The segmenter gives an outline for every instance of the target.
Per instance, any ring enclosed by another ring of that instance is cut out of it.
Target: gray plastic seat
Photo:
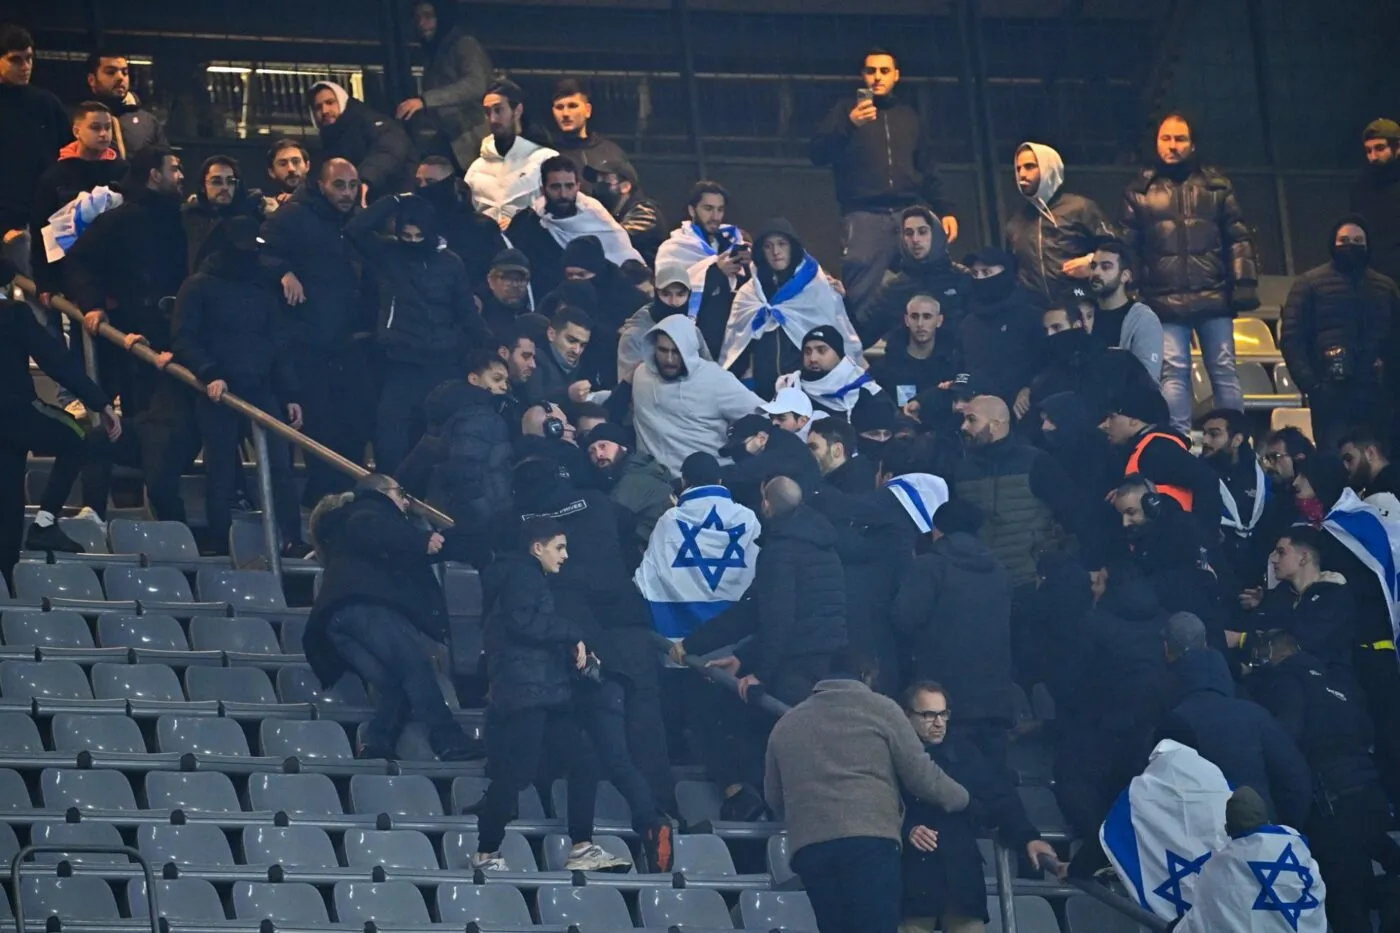
[[[140,826],[137,832],[137,847],[159,876],[161,866],[172,862],[178,865],[203,867],[232,866],[236,864],[227,838],[216,825],[201,823],[190,823],[185,825],[147,824]]]
[[[25,874],[21,881],[24,913],[27,920],[36,920],[60,915],[64,921],[106,921],[120,919],[115,897],[109,883],[98,877],[80,875],[64,878],[35,874]]]
[[[1082,896],[1073,896],[1065,900],[1066,933],[1144,933],[1143,929],[1127,917],[1092,897]],[[1018,910],[1018,930],[1020,927],[1020,914]]]
[[[314,703],[320,706],[329,706],[355,708],[368,708],[372,706],[364,686],[357,675],[348,672],[329,690],[322,690],[319,680],[309,666],[297,664],[283,666],[277,673],[277,691],[283,703]]]
[[[280,654],[280,646],[269,622],[263,618],[247,617],[232,618],[209,616],[196,616],[190,620],[190,639],[194,650],[213,650],[261,654]]]
[[[94,648],[91,630],[81,614],[70,610],[57,610],[46,612],[37,610],[7,609],[0,618],[0,629],[6,646],[28,646],[58,648]]]
[[[454,779],[451,790],[451,800],[454,813],[460,813],[464,808],[478,803],[483,796],[489,783],[485,777],[463,776]],[[518,794],[517,819],[529,821],[541,821],[547,818],[538,794],[534,786],[528,786]]]
[[[101,524],[86,518],[70,517],[59,517],[58,521],[59,529],[83,547],[85,554],[108,554],[109,550],[104,529]]]
[[[477,851],[478,835],[474,830],[444,833],[443,842],[444,862],[448,870],[459,870],[469,868],[471,856]],[[532,849],[527,839],[520,832],[506,831],[500,850],[510,872],[538,872],[539,867]]]
[[[158,751],[170,753],[247,757],[251,755],[244,731],[236,721],[224,717],[163,715],[158,719],[156,731]]]
[[[45,808],[65,810],[71,807],[81,810],[138,810],[132,788],[126,776],[119,771],[103,769],[83,770],[49,768],[42,772],[40,782],[41,795]]]
[[[218,771],[184,772],[152,771],[146,774],[145,787],[150,808],[158,810],[180,810],[200,812],[241,812],[239,801],[228,775]]]
[[[77,753],[85,750],[118,754],[146,754],[147,750],[140,728],[134,720],[122,715],[81,715],[60,713],[53,716],[52,725],[55,751]]]
[[[313,870],[338,868],[338,862],[332,843],[324,830],[318,827],[299,825],[282,827],[259,825],[244,828],[242,832],[243,849],[246,865],[259,868],[280,864],[288,868]]]
[[[445,568],[443,579],[444,598],[449,612],[454,615],[481,616],[483,611],[483,595],[479,573],[471,568],[458,566]]]
[[[1014,895],[1014,906],[1017,930],[1026,933],[1059,933],[1059,926],[1052,907],[1044,898],[1032,895]],[[993,895],[987,898],[987,909],[990,920],[986,925],[986,933],[1003,933],[999,901]],[[1099,933],[1096,927],[1095,933]]]
[[[170,920],[192,922],[223,921],[227,918],[217,891],[209,881],[201,879],[177,879],[173,880],[157,880],[157,914]],[[138,920],[149,915],[145,878],[133,878],[127,882],[127,897],[132,918]]]
[[[485,929],[524,929],[533,926],[529,909],[521,892],[512,886],[503,884],[488,884],[453,883],[438,885],[436,896],[438,913],[442,923],[460,928],[472,922]]]
[[[736,875],[737,873],[730,851],[722,838],[709,834],[676,834],[674,838],[674,870],[687,874],[722,876]]]
[[[44,821],[31,824],[30,835],[31,843],[35,845],[98,845],[119,847],[124,845],[120,832],[112,824],[93,821],[71,823],[63,821]],[[128,856],[116,853],[74,853],[54,851],[36,853],[34,857],[36,862],[44,864],[55,864],[63,860],[95,864],[128,864]]]
[[[353,812],[359,814],[386,814],[393,816],[437,817],[443,815],[441,799],[430,779],[422,775],[406,775],[390,776],[357,774],[350,778],[350,799]]]
[[[136,566],[112,566],[104,574],[108,598],[114,600],[132,600],[152,602],[192,602],[193,598],[187,578],[178,568],[166,566],[140,567]]]
[[[162,664],[123,664],[99,663],[92,667],[92,685],[95,696],[99,699],[124,699],[169,702],[185,702],[185,696],[178,678],[169,666]]]
[[[1037,786],[1018,786],[1017,791],[1030,821],[1042,835],[1066,834],[1070,832],[1068,825],[1050,788]]]
[[[741,892],[739,902],[740,925],[743,929],[816,931],[818,926],[807,895],[800,891],[783,892],[750,890]]]
[[[723,801],[723,790],[712,782],[681,780],[675,784],[675,795],[680,818],[689,826],[694,826],[700,823],[720,820],[720,812]]]
[[[634,925],[620,892],[615,889],[599,887],[574,887],[567,884],[542,885],[537,892],[537,904],[541,923],[545,925],[566,926],[576,924],[584,929],[629,929]]]
[[[542,846],[542,860],[546,871],[563,871],[572,845],[570,838],[565,834],[551,833],[544,838]],[[636,871],[635,859],[626,842],[617,836],[605,834],[595,834],[592,841],[610,854],[623,858],[633,863],[627,870],[628,875]]]
[[[275,924],[290,926],[320,926],[329,922],[324,900],[319,892],[311,884],[293,883],[238,882],[233,885],[233,900],[235,915],[239,920],[255,921],[270,920]]]
[[[595,820],[602,822],[615,822],[630,823],[631,819],[630,807],[615,786],[606,781],[599,781],[595,794]],[[555,779],[551,787],[552,810],[557,818],[567,819],[567,784],[564,778]]]
[[[45,749],[34,720],[28,713],[5,711],[0,713],[0,753],[9,754],[43,754]]]
[[[86,565],[74,563],[45,564],[29,562],[21,562],[15,566],[14,575],[16,595],[20,600],[37,602],[46,597],[98,601],[104,601],[106,597],[94,571]]]
[[[344,848],[347,864],[350,868],[360,866],[370,868],[381,865],[386,868],[427,871],[436,871],[440,867],[432,845],[426,836],[419,832],[406,830],[362,830],[353,829],[345,831]]]
[[[248,790],[251,809],[261,811],[283,811],[289,814],[306,816],[327,815],[341,816],[343,812],[339,796],[329,777],[323,774],[307,773],[288,774],[274,773],[257,773],[250,776]]]
[[[214,568],[203,568],[198,571],[196,579],[199,600],[228,603],[240,610],[275,609],[287,608],[285,596],[273,574],[267,571],[237,570]]]
[[[62,660],[52,660],[42,662],[9,660],[0,662],[0,693],[6,700],[27,702],[37,698],[62,699],[92,699],[91,687],[81,667],[72,661]]]
[[[1274,394],[1274,384],[1260,362],[1244,361],[1237,362],[1236,370],[1240,381],[1243,394],[1247,396],[1270,395]]]
[[[200,556],[193,534],[187,526],[179,522],[138,521],[115,519],[109,524],[109,536],[113,553],[132,554],[144,554],[154,561],[197,561]]]
[[[104,613],[97,619],[97,639],[100,646],[169,651],[188,651],[189,647],[183,628],[173,616],[160,614],[136,615],[117,613]],[[109,585],[113,570],[108,570]]]
[[[1273,367],[1272,377],[1278,394],[1297,395],[1302,394],[1293,380],[1287,363],[1279,363]]]
[[[709,889],[653,889],[639,891],[638,901],[642,923],[644,927],[669,928],[676,925],[685,928],[726,929],[733,927],[729,912],[722,896],[717,891]]]
[[[354,755],[344,729],[336,722],[328,720],[292,720],[264,719],[259,728],[260,745],[264,756],[283,758],[294,757],[312,759],[353,759]]]
[[[431,923],[426,903],[415,885],[404,881],[375,883],[341,881],[334,886],[334,902],[338,922],[359,924],[374,921],[393,925],[410,926]]]
[[[10,864],[20,848],[15,832],[9,823],[0,822],[0,864],[6,865]],[[0,915],[4,908],[8,904],[0,904]],[[7,900],[7,898],[0,898],[0,900]]]
[[[306,627],[306,619],[287,619],[282,622],[280,628],[280,641],[282,652],[289,655],[304,655],[303,638]]]
[[[773,878],[774,888],[781,888],[789,886],[797,877],[790,864],[790,841],[787,833],[783,832],[769,836],[766,846],[767,864],[768,871]]]
[[[0,769],[0,811],[29,810],[33,807],[25,781],[14,769]]]
[[[185,670],[185,686],[190,701],[218,700],[227,702],[261,704],[277,704],[277,698],[267,674],[258,668],[246,667],[225,668],[201,666],[192,666]]]

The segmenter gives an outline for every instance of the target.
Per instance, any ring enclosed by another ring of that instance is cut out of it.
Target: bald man
[[[342,229],[360,203],[360,178],[354,165],[343,158],[326,159],[314,180],[308,179],[263,225],[263,260],[272,264],[280,281],[286,309],[284,327],[302,392],[304,432],[355,462],[363,462],[369,434],[368,421],[362,414],[373,406],[365,377],[368,364],[353,334],[374,332],[374,318],[364,315],[358,265],[354,252],[342,236]],[[349,489],[352,481],[317,458],[309,458],[303,504],[312,507],[323,495]]]

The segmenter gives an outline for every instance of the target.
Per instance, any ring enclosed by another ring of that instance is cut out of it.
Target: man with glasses
[[[491,261],[486,278],[487,289],[482,293],[482,316],[492,334],[500,340],[517,329],[517,318],[532,311],[530,287],[531,271],[529,258],[517,248],[499,250]]]
[[[948,730],[952,716],[947,690],[935,681],[917,681],[905,692],[903,705],[908,718],[931,760],[966,789],[982,817],[974,823],[970,808],[953,813],[906,794],[903,860],[903,920],[900,933],[930,933],[937,928],[947,933],[982,933],[988,920],[983,865],[976,841],[983,826],[996,828],[1000,842],[1014,851],[1024,849],[1033,864],[1043,855],[1059,862],[1053,846],[1042,840],[1031,823],[1006,769],[987,761],[965,736]],[[1063,875],[1063,864],[1055,869]]]
[[[200,183],[195,193],[188,198],[182,207],[181,218],[188,240],[189,273],[194,274],[207,257],[205,247],[214,228],[227,217],[246,216],[262,221],[265,215],[276,208],[276,202],[264,198],[260,189],[242,189],[239,163],[232,156],[214,155],[205,160],[200,169]]]

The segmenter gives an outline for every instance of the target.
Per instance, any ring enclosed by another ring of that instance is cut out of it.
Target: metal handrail
[[[48,844],[28,845],[20,849],[12,859],[10,866],[10,880],[14,898],[14,918],[16,933],[26,933],[26,923],[21,884],[22,866],[27,855],[40,852],[51,852],[125,855],[138,863],[144,876],[149,921],[152,933],[161,933],[157,902],[158,895],[154,874],[146,857],[136,848],[120,845],[54,843]]]
[[[254,439],[257,450],[260,487],[263,498],[263,520],[269,543],[269,564],[280,579],[280,559],[274,544],[277,534],[272,504],[270,472],[267,465],[265,432],[271,432],[283,440],[300,448],[305,454],[316,457],[342,472],[356,478],[369,475],[370,471],[227,390],[218,402],[246,418],[254,425]],[[159,368],[158,353],[143,341],[127,347],[128,334],[104,321],[98,326],[97,335],[122,348],[143,362]],[[62,295],[52,295],[46,305],[65,315],[87,337],[83,311]],[[163,367],[164,372],[205,395],[207,384],[182,364],[172,362]],[[454,523],[450,516],[427,504],[409,497],[410,509],[439,527],[452,527]],[[13,281],[30,299],[39,300],[35,283],[25,276],[16,276]],[[90,340],[85,340],[84,353],[89,374],[96,371]]]
[[[683,664],[714,683],[738,695],[738,678],[721,669],[709,667],[697,657],[686,654]],[[779,718],[791,710],[790,706],[762,690],[751,690],[748,704],[759,708]],[[654,642],[658,651],[668,656],[674,642],[658,633],[653,633]]]

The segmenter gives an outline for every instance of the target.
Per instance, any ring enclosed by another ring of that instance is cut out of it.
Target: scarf
[[[685,221],[659,246],[656,257],[656,269],[668,263],[677,263],[686,265],[691,289],[690,314],[693,318],[698,312],[703,295],[704,282],[709,269],[714,263],[720,252],[691,221]],[[722,244],[732,244],[742,240],[742,232],[734,225],[722,225],[718,232],[718,238]],[[736,283],[732,277],[729,284],[732,291]]]
[[[541,226],[547,230],[561,248],[578,237],[591,235],[597,237],[602,244],[605,257],[615,266],[634,260],[645,265],[644,259],[632,245],[629,235],[599,201],[590,196],[580,193],[577,198],[577,211],[573,216],[561,218],[554,217],[545,211],[545,198],[537,195],[532,204],[533,210],[539,216]]]
[[[859,366],[849,358],[843,358],[832,370],[818,379],[803,379],[800,372],[782,375],[775,383],[776,390],[798,386],[812,399],[814,405],[827,410],[849,414],[861,399],[860,390],[876,395],[882,391],[872,374]]]
[[[886,483],[886,487],[896,498],[922,534],[929,534],[934,528],[932,515],[950,498],[946,481],[940,477],[925,473],[911,473],[893,478]]]
[[[805,254],[792,276],[770,297],[765,295],[757,276],[744,284],[735,295],[719,358],[721,365],[727,369],[736,362],[750,342],[780,327],[794,346],[800,347],[806,334],[818,326],[833,325],[844,335],[847,357],[863,365],[862,345],[846,313],[842,299],[830,285],[816,260],[809,254]]]
[[[1255,479],[1255,492],[1252,513],[1247,524],[1243,520],[1236,500],[1225,482],[1221,479],[1220,487],[1223,509],[1221,525],[1232,530],[1241,537],[1248,538],[1264,514],[1267,502],[1272,490],[1260,464],[1255,459],[1254,463]]]

